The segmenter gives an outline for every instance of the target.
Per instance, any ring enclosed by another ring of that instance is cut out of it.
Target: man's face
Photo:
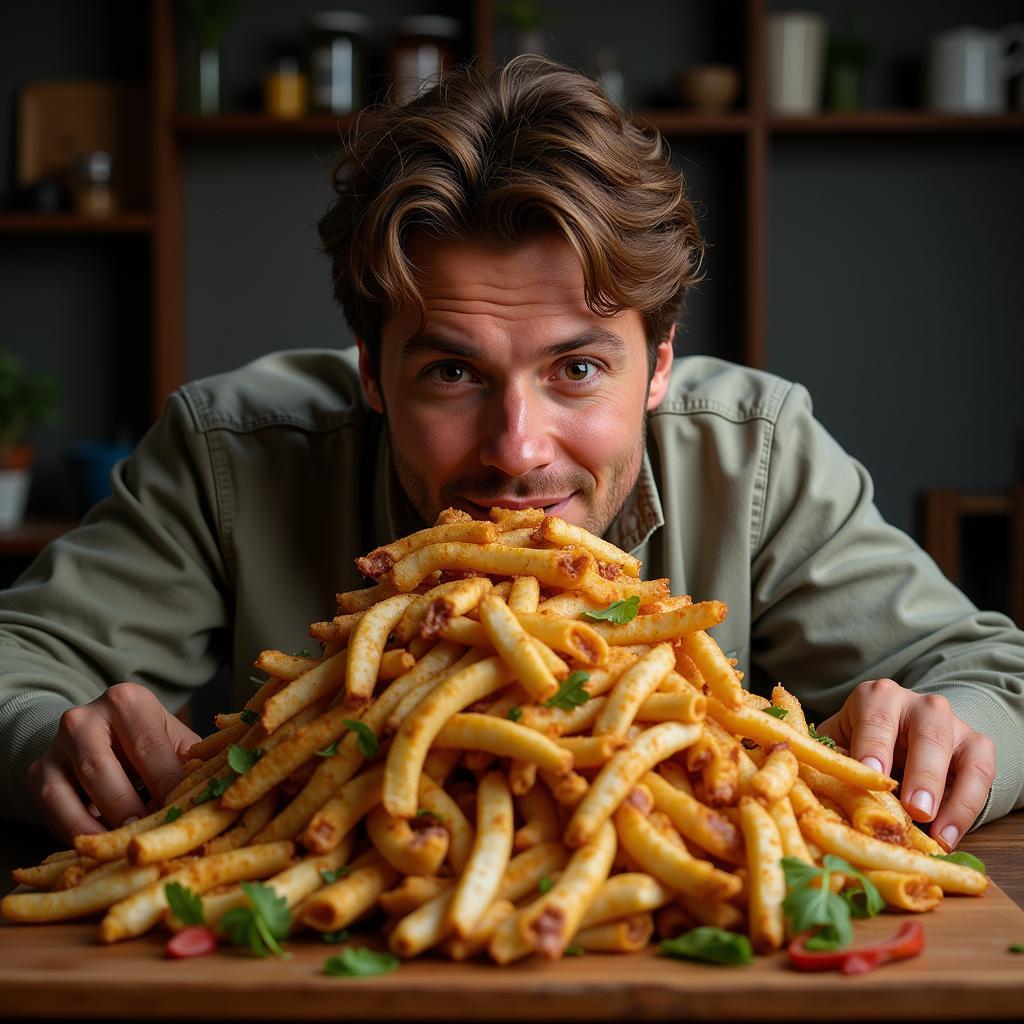
[[[425,329],[418,332],[415,313],[399,311],[384,321],[377,379],[363,349],[360,372],[371,406],[386,415],[397,475],[413,506],[427,524],[445,507],[455,506],[482,520],[492,505],[514,508],[537,506],[601,535],[620,510],[636,482],[643,455],[645,412],[664,398],[672,360],[671,335],[658,349],[658,363],[650,387],[643,321],[635,310],[604,318],[586,306],[581,269],[568,243],[551,234],[511,251],[462,242],[439,242],[419,233],[410,240],[407,252],[417,272],[427,316]]]

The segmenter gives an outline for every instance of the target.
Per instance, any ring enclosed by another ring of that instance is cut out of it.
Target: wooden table
[[[1024,1020],[1024,957],[1007,953],[1007,944],[1024,940],[1024,812],[1019,811],[968,836],[961,846],[983,859],[998,886],[980,899],[949,897],[937,912],[924,917],[928,945],[923,956],[859,977],[843,978],[836,974],[801,974],[786,968],[784,954],[759,959],[753,967],[729,969],[669,961],[646,953],[634,957],[589,955],[556,963],[525,962],[500,970],[486,963],[453,964],[425,958],[403,965],[395,974],[371,979],[332,979],[320,971],[330,949],[310,939],[293,940],[291,961],[260,961],[236,952],[188,961],[164,961],[159,935],[102,948],[95,943],[95,923],[0,928],[0,1018],[22,1020],[153,1018],[181,1020],[615,1020]],[[5,879],[11,862],[34,863],[52,846],[43,834],[0,824],[0,858]],[[895,930],[899,918],[885,915],[857,924],[858,942],[886,936]]]

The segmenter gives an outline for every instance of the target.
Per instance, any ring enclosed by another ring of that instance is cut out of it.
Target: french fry
[[[607,662],[609,655],[608,643],[592,625],[569,619],[556,619],[550,615],[537,612],[520,611],[515,613],[517,620],[525,631],[554,650],[566,654],[587,666],[600,666]]]
[[[633,915],[652,912],[671,902],[675,897],[675,892],[664,885],[651,875],[639,872],[624,872],[608,878],[597,893],[580,923],[581,930]]]
[[[675,660],[673,649],[669,643],[659,643],[624,672],[612,690],[608,699],[593,726],[593,734],[598,735],[609,735],[622,740],[634,720],[642,703],[654,693],[662,679],[674,668]]]
[[[438,944],[448,935],[450,930],[447,923],[449,909],[454,893],[454,888],[450,886],[399,921],[390,935],[388,945],[392,952],[404,959],[412,957]]]
[[[706,718],[707,701],[703,695],[691,689],[687,690],[669,693],[654,693],[644,699],[636,713],[636,720],[642,722],[678,721],[688,723],[702,722]]]
[[[601,634],[608,643],[619,646],[629,644],[650,644],[679,639],[719,624],[726,617],[727,607],[723,602],[707,601],[661,613],[650,615],[640,615],[623,625],[600,622],[593,624],[596,631]]]
[[[364,576],[379,578],[389,571],[393,564],[414,551],[431,544],[449,542],[464,542],[482,544],[494,542],[497,536],[497,528],[493,523],[469,520],[434,526],[414,533],[392,543],[375,549],[365,556],[356,559],[356,567]]]
[[[634,914],[625,919],[580,929],[573,938],[573,944],[587,952],[610,952],[635,953],[646,947],[654,931],[653,915],[649,914]]]
[[[442,749],[451,748],[485,751],[496,756],[517,758],[535,763],[541,768],[563,776],[574,767],[572,753],[544,735],[506,719],[476,713],[458,713],[451,716],[434,738],[433,745]]]
[[[161,874],[160,866],[150,865],[141,867],[126,867],[115,876],[99,879],[93,884],[85,884],[57,892],[23,893],[7,894],[0,903],[0,912],[9,922],[40,923],[50,921],[69,920],[90,915],[107,908],[157,880]]]
[[[365,820],[367,834],[374,846],[383,858],[401,874],[414,875],[432,875],[437,873],[447,854],[449,839],[449,832],[432,817],[426,818],[422,827],[413,828],[408,819],[395,817],[389,814],[382,805],[377,805],[367,816]]]
[[[764,763],[749,782],[749,791],[767,806],[787,797],[799,773],[799,764],[787,744],[776,744],[769,751]]]
[[[318,890],[305,901],[300,917],[302,922],[321,932],[330,932],[346,927],[365,914],[371,911],[384,891],[394,884],[399,872],[383,860],[376,863],[356,869],[341,879]]]
[[[291,682],[267,701],[261,714],[261,723],[267,734],[272,733],[284,723],[319,700],[336,692],[346,681],[346,654],[342,652],[315,664],[306,672]]]
[[[399,594],[380,602],[367,610],[354,629],[345,655],[347,659],[345,682],[347,697],[350,702],[357,705],[369,701],[375,687],[387,639],[414,598],[407,594]]]
[[[439,876],[406,876],[398,885],[379,896],[377,903],[381,910],[393,917],[404,917],[452,885],[452,879]]]
[[[557,517],[546,515],[537,529],[539,539],[559,547],[576,546],[588,551],[598,560],[616,565],[628,576],[636,578],[640,576],[641,564],[639,560],[606,541],[596,537],[587,530],[572,525]]]
[[[725,656],[715,641],[702,630],[698,630],[689,634],[681,640],[681,648],[689,657],[699,671],[711,694],[723,707],[732,710],[744,708],[743,689],[729,660]],[[724,722],[721,723],[731,728],[730,723]],[[761,715],[767,719],[771,716]],[[782,741],[777,737],[776,742]]]
[[[533,613],[537,611],[540,598],[540,587],[539,582],[534,576],[519,576],[513,580],[507,600],[508,605],[511,611],[518,616],[522,613]]]
[[[782,841],[774,821],[761,804],[753,797],[746,796],[739,799],[740,825],[743,832],[748,858],[749,880],[749,926],[751,942],[756,951],[765,953],[780,949],[785,939],[785,923],[782,905],[786,895],[786,886],[781,862],[783,854]]]
[[[925,875],[885,870],[872,870],[866,872],[867,878],[876,886],[887,905],[897,909],[917,913],[932,910],[942,901],[943,893],[941,886],[929,880]]]
[[[535,700],[544,701],[555,695],[559,687],[558,681],[546,664],[526,631],[504,601],[490,594],[480,602],[481,623],[490,641],[514,675]]]

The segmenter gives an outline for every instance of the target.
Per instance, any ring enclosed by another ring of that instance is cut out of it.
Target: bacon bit
[[[626,802],[640,811],[645,817],[649,815],[653,809],[653,800],[650,793],[646,788],[635,787],[626,798]]]
[[[622,570],[620,566],[614,563],[598,562],[598,573],[607,580],[614,580],[618,578],[622,575]]]
[[[564,914],[558,907],[547,906],[532,923],[531,928],[535,941],[535,951],[549,958],[553,959],[560,956],[565,945],[561,934]]]
[[[423,619],[421,627],[421,636],[428,639],[438,636],[448,625],[451,620],[453,608],[448,599],[440,598],[431,602]]]
[[[790,749],[789,743],[785,741],[781,741],[772,745],[767,748],[767,753],[769,754],[777,752],[786,751]]]
[[[355,560],[355,565],[359,572],[365,576],[377,579],[390,571],[395,560],[390,553],[382,549],[377,549]]]
[[[873,827],[872,831],[875,839],[896,845],[902,845],[905,838],[905,831],[894,825],[878,825]]]

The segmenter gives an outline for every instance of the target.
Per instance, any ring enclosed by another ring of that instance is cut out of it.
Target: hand
[[[954,714],[948,700],[940,695],[918,693],[904,688],[891,679],[875,679],[859,684],[839,712],[817,727],[818,731],[829,735],[849,749],[851,757],[888,774],[902,769],[901,802],[913,819],[919,822],[933,821],[930,834],[947,850],[952,850],[983,809],[995,775],[995,749],[990,737],[975,731]]]
[[[157,807],[183,775],[178,755],[200,738],[172,715],[149,690],[138,684],[123,682],[110,687],[101,697],[86,705],[68,709],[61,718],[57,736],[49,750],[29,767],[28,777],[34,796],[51,831],[69,845],[75,835],[105,831],[104,824],[113,828],[147,813],[132,778],[142,778]],[[91,803],[99,813],[99,819],[88,809]]]

